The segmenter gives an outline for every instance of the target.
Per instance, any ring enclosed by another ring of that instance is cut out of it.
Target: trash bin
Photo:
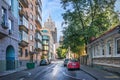
[[[35,68],[35,63],[31,62],[30,62],[26,64],[27,68],[27,69],[31,69]]]

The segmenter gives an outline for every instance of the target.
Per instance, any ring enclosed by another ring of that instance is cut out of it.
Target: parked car
[[[80,62],[78,60],[74,59],[73,59],[69,61],[67,65],[67,68],[68,70],[73,69],[78,69],[79,71],[80,67]]]
[[[64,62],[64,66],[67,66],[67,64],[70,59],[65,59]]]
[[[49,63],[47,59],[42,59],[40,62],[40,66],[43,65],[48,65]]]

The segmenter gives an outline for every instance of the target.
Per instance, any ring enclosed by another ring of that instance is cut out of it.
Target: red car
[[[67,68],[68,70],[73,69],[78,69],[79,71],[80,67],[80,64],[78,60],[74,59],[73,59],[69,61],[67,65]]]

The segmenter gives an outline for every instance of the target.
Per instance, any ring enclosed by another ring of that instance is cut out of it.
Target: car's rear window
[[[72,60],[70,61],[72,62],[78,62],[78,60],[74,59]]]
[[[69,61],[69,59],[65,59],[65,61]]]

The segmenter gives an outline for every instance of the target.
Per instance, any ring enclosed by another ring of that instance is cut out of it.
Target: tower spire
[[[52,22],[52,19],[50,14],[49,12],[48,21],[51,22]]]

